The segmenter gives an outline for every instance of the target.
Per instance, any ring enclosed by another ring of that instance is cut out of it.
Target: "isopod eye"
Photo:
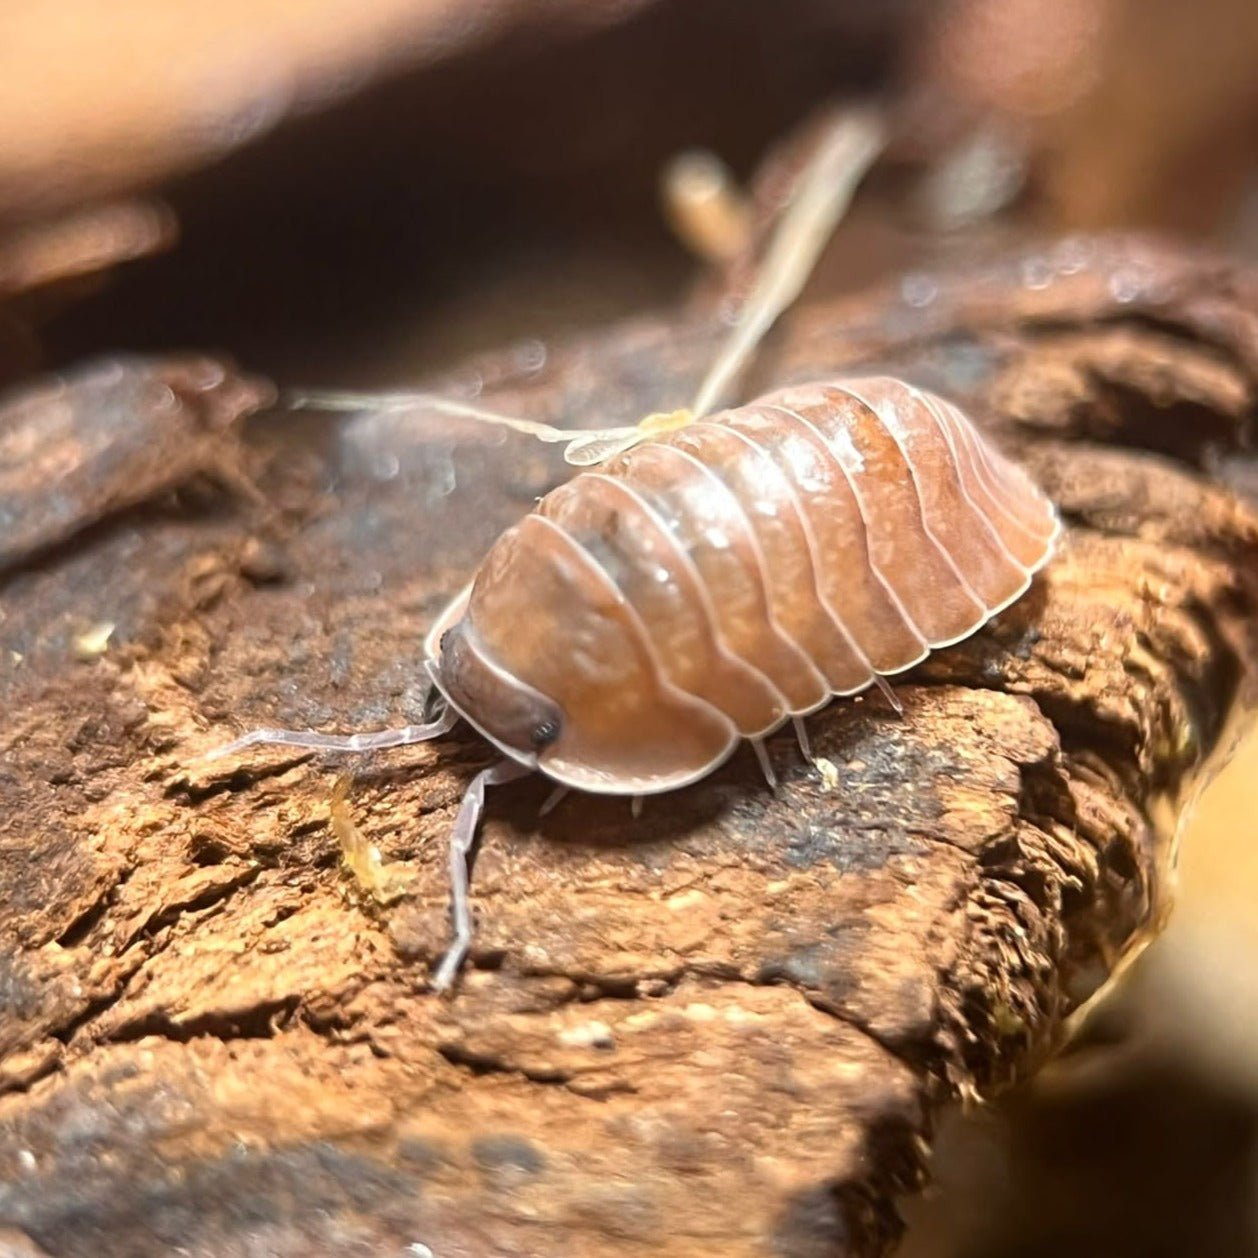
[[[564,713],[558,704],[497,664],[481,645],[473,627],[464,619],[450,629],[443,638],[437,679],[440,688],[454,708],[481,731],[511,753],[527,759],[557,740],[563,731]]]

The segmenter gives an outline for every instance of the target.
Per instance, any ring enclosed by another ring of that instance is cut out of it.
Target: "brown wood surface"
[[[198,768],[194,755],[260,722],[350,730],[418,719],[424,692],[417,656],[424,627],[500,529],[564,474],[553,450],[405,417],[217,416],[214,440],[154,469],[162,412],[124,429],[76,383],[46,401],[60,411],[47,466],[90,468],[55,500],[46,476],[23,483],[4,462],[15,410],[0,430],[0,517],[27,541],[0,573],[0,1049],[0,1242],[16,1253],[119,1255],[873,1255],[898,1236],[897,1196],[920,1185],[939,1108],[1027,1075],[1059,1044],[1063,1023],[1164,913],[1179,803],[1255,695],[1258,516],[1245,501],[1258,373],[1258,274],[1138,240],[1078,240],[802,311],[764,351],[746,388],[876,367],[951,395],[1035,471],[1069,524],[1059,558],[993,626],[904,678],[902,721],[877,697],[835,704],[809,723],[838,780],[828,791],[784,736],[771,743],[783,786],[769,795],[748,756],[631,819],[624,801],[574,796],[539,822],[542,781],[501,788],[492,799],[474,886],[479,929],[471,967],[452,1001],[425,992],[426,969],[445,938],[444,839],[464,783],[490,756],[470,735],[357,763],[346,807],[387,861],[399,895],[382,905],[344,873],[328,815],[339,763],[280,751]],[[712,355],[712,324],[648,318],[551,349],[543,364],[506,355],[480,363],[491,404],[552,419],[615,423],[683,402]],[[244,462],[267,502],[203,486],[203,472]],[[119,368],[136,387],[170,369],[130,360]],[[259,399],[249,387],[226,395],[243,412]]]

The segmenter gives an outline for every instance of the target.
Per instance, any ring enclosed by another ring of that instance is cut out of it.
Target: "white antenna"
[[[843,115],[812,158],[774,234],[759,277],[732,334],[703,381],[690,408],[696,418],[707,414],[722,396],[728,384],[781,313],[798,297],[839,220],[844,215],[860,182],[886,145],[881,120],[873,110],[853,110]]]
[[[545,442],[569,441],[575,436],[586,435],[587,430],[564,430],[542,423],[510,416],[442,395],[416,391],[392,393],[366,393],[346,391],[292,390],[285,395],[292,409],[359,412],[370,411],[401,411],[427,407],[441,413],[482,421],[524,433]]]
[[[711,411],[773,323],[798,296],[839,220],[844,215],[860,182],[886,145],[881,116],[869,108],[845,110],[820,144],[795,187],[771,239],[755,285],[728,340],[705,377],[689,409],[651,415],[634,425],[595,430],[558,428],[551,425],[510,416],[436,394],[421,392],[377,393],[308,390],[292,391],[287,396],[290,406],[337,411],[398,411],[425,407],[437,412],[501,426],[549,442],[566,442],[565,460],[575,466],[594,466],[655,435],[681,428]]]

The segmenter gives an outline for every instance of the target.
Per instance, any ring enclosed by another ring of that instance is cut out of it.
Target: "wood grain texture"
[[[647,1255],[879,1255],[899,1233],[895,1197],[922,1182],[934,1114],[957,1097],[988,1093],[1035,1068],[1057,1044],[1064,1021],[1164,911],[1172,822],[1185,792],[1255,695],[1258,516],[1228,484],[1246,484],[1258,364],[1258,276],[1229,263],[1134,241],[1092,241],[1044,286],[1024,284],[1026,256],[932,280],[932,302],[909,306],[896,288],[808,311],[766,353],[750,390],[846,372],[893,373],[955,399],[1044,485],[1068,523],[1060,554],[1031,592],[985,629],[905,676],[901,722],[876,698],[837,703],[813,720],[815,745],[839,777],[828,791],[784,739],[770,743],[784,785],[776,799],[762,788],[750,755],[631,820],[622,801],[575,797],[539,822],[542,783],[504,787],[492,803],[476,874],[480,934],[458,999],[433,1000],[418,979],[445,941],[444,836],[466,780],[489,756],[474,740],[397,752],[358,768],[348,808],[390,862],[402,894],[381,907],[344,877],[327,820],[334,769],[292,753],[191,773],[191,755],[257,723],[362,729],[419,717],[424,683],[416,666],[424,628],[504,528],[563,475],[551,453],[389,415],[354,421],[260,417],[247,426],[252,470],[288,531],[278,544],[235,499],[118,502],[79,542],[0,578],[0,766],[1,954],[0,1222],[51,1255],[407,1254]],[[647,318],[560,348],[493,397],[502,408],[591,418],[650,413],[686,397],[711,356],[714,328]],[[110,648],[89,663],[73,658],[64,627],[75,617],[112,622]]]

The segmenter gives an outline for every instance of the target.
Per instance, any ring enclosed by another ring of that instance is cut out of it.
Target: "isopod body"
[[[642,795],[675,789],[710,773],[745,739],[756,742],[782,724],[920,662],[930,651],[962,640],[1022,594],[1051,553],[1060,526],[1053,506],[1023,471],[991,446],[962,412],[942,398],[893,379],[879,376],[787,388],[646,442],[557,488],[494,544],[469,585],[439,617],[425,644],[426,667],[450,706],[522,768],[534,768],[567,786],[600,793]]]

